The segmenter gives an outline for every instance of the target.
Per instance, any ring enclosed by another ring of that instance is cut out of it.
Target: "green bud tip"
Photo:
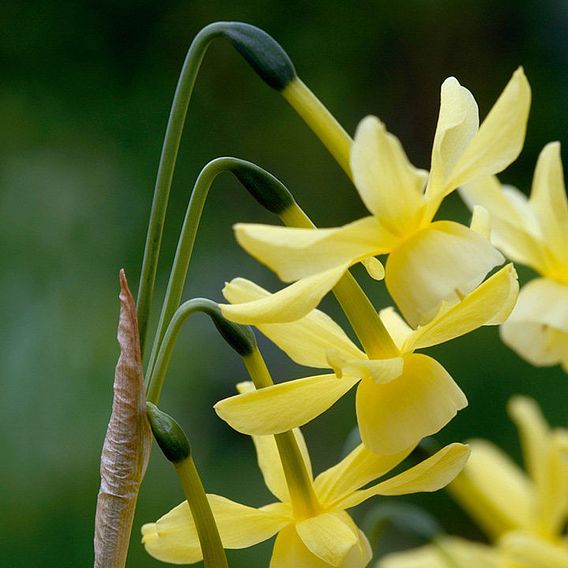
[[[249,355],[256,349],[257,345],[255,335],[250,327],[232,322],[224,318],[217,303],[212,302],[205,311],[211,318],[215,326],[221,335],[230,346],[242,357]]]
[[[297,75],[293,63],[282,47],[268,34],[262,30],[252,25],[240,22],[223,22],[221,26],[223,35],[228,39],[254,70],[269,86],[279,91],[283,90]]]
[[[294,204],[294,199],[288,189],[274,176],[268,172],[252,163],[243,161],[232,169],[232,173],[258,203],[263,207],[274,214],[279,215]]]
[[[191,453],[190,445],[186,435],[180,426],[174,419],[151,402],[147,402],[146,405],[148,419],[154,436],[160,448],[168,460],[175,464],[179,464],[189,457]]]

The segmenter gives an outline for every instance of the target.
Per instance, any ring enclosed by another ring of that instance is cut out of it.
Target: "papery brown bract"
[[[120,270],[120,313],[117,338],[120,345],[120,356],[115,370],[113,407],[102,450],[100,471],[101,483],[97,501],[94,544],[95,553],[94,568],[121,568],[125,566],[134,514],[140,485],[147,466],[151,444],[151,432],[146,416],[145,396],[141,353],[135,302],[128,288],[125,272]]]

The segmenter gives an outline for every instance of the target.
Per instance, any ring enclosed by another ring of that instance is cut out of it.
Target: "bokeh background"
[[[534,91],[525,151],[501,178],[527,191],[538,152],[547,141],[566,139],[568,119],[568,4],[562,0],[511,0],[366,2],[232,1],[66,0],[51,2],[5,0],[0,8],[0,196],[1,390],[0,403],[2,459],[0,489],[2,567],[91,565],[93,518],[99,481],[97,464],[111,406],[113,368],[117,359],[118,269],[123,266],[136,290],[154,179],[165,126],[178,73],[191,40],[203,25],[219,19],[248,21],[268,30],[288,50],[301,76],[352,134],[363,115],[377,113],[401,139],[414,164],[427,168],[438,108],[439,85],[452,74],[474,92],[483,118],[517,66],[523,64]],[[347,178],[287,104],[260,81],[229,45],[219,41],[210,48],[200,73],[180,154],[165,233],[157,300],[163,291],[180,224],[195,176],[207,161],[221,155],[233,155],[254,161],[281,177],[319,226],[332,226],[358,218],[364,210]],[[216,418],[211,404],[233,392],[233,383],[246,377],[241,361],[222,343],[209,321],[196,316],[181,334],[161,405],[180,420],[192,439],[195,457],[208,489],[253,505],[267,504],[269,496],[255,467],[252,444]],[[470,406],[436,437],[443,443],[478,436],[492,439],[518,459],[520,455],[516,434],[504,408],[512,393],[535,395],[552,423],[565,425],[568,378],[558,369],[532,369],[499,342],[497,329],[486,328],[429,352],[442,362],[468,394]],[[207,203],[185,297],[204,296],[219,300],[223,282],[240,274],[275,289],[276,279],[239,250],[233,241],[231,225],[238,221],[274,222],[228,175],[217,180]],[[149,567],[160,564],[145,554],[139,538],[140,524],[157,518],[183,498],[172,469],[155,450],[139,500],[128,566]],[[318,471],[336,462],[354,425],[353,397],[347,397],[304,430]],[[483,538],[444,493],[408,498],[408,502],[434,512],[448,532]],[[230,554],[231,566],[267,566],[271,544]],[[306,373],[263,342],[274,376],[280,380]],[[377,306],[387,305],[383,287],[358,272]],[[466,222],[468,214],[456,195],[449,199],[444,213]],[[359,522],[370,528],[376,503],[355,513]],[[405,536],[395,533],[379,549],[405,545]],[[335,301],[327,299],[324,306],[337,315]],[[532,275],[521,268],[523,282]]]

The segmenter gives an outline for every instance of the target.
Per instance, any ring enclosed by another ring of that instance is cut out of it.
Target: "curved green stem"
[[[210,300],[203,298],[194,298],[182,304],[175,313],[167,329],[157,357],[154,372],[148,377],[147,400],[156,405],[158,404],[165,377],[169,366],[177,338],[185,322],[189,316],[197,312],[203,312],[208,313],[214,309],[218,309],[216,303]]]
[[[192,254],[201,217],[210,188],[218,175],[224,172],[231,172],[261,204],[269,210],[276,211],[289,206],[293,199],[283,184],[273,176],[258,166],[250,162],[233,157],[221,157],[211,161],[201,171],[194,185],[182,227],[158,325],[147,370],[147,377],[153,373],[157,355],[167,327],[180,303],[186,281],[188,269]]]
[[[205,53],[211,41],[222,33],[222,27],[217,24],[212,24],[201,30],[195,38],[190,47],[184,62],[175,93],[167,126],[157,175],[141,272],[137,303],[141,348],[143,354],[149,314],[151,307],[166,210],[177,156],[189,103],[197,75]]]

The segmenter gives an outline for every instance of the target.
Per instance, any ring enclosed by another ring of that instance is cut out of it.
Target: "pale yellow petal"
[[[504,536],[500,543],[500,546],[507,561],[514,563],[518,563],[518,566],[534,568],[564,568],[568,567],[568,549],[564,546],[559,546],[538,538],[532,535],[521,532],[513,532]]]
[[[470,229],[457,223],[446,221],[439,221],[416,233],[390,254],[386,267],[386,285],[402,314],[412,327],[429,322],[436,314],[444,300],[453,304],[470,292],[481,283],[490,270],[504,261],[504,257],[484,238]]]
[[[478,132],[453,168],[450,176],[446,183],[446,193],[476,178],[495,174],[501,172],[517,158],[523,146],[531,99],[530,87],[522,68],[518,68],[491,110],[481,125]]]
[[[406,352],[442,343],[470,332],[484,325],[496,325],[502,323],[509,315],[515,304],[519,290],[516,272],[513,265],[509,264],[500,270],[484,282],[462,300],[450,307],[443,306],[434,319],[424,326],[419,326],[408,339],[403,348]]]
[[[568,286],[548,279],[539,278],[533,280],[522,288],[516,305],[510,317],[501,327],[501,336],[504,342],[522,357],[535,366],[544,366],[557,364],[565,358],[568,347]]]
[[[469,446],[458,443],[453,443],[441,449],[435,454],[413,467],[394,477],[369,488],[355,492],[341,501],[340,506],[344,508],[349,508],[357,505],[375,495],[403,495],[420,492],[431,492],[443,488],[455,478],[463,468],[470,454]]]
[[[330,349],[337,350],[345,359],[366,359],[365,354],[352,342],[339,325],[324,313],[318,310],[313,310],[304,317],[294,322],[282,324],[258,324],[258,329],[296,362],[303,365],[320,368],[328,368],[326,352]],[[226,299],[233,304],[249,302],[269,297],[270,293],[252,282],[241,278],[236,278],[224,286],[223,293]]]
[[[545,240],[557,259],[564,264],[568,263],[568,206],[563,171],[560,154],[560,144],[557,142],[546,145],[540,154],[535,171],[530,199],[530,205],[535,214]]]
[[[403,371],[404,362],[402,358],[398,357],[386,359],[353,359],[347,360],[343,358],[339,352],[333,350],[328,352],[328,359],[329,365],[335,372],[338,377],[342,377],[344,374],[364,378],[370,377],[376,384],[382,384],[393,380],[400,376]]]
[[[518,429],[522,445],[523,455],[525,463],[525,467],[537,485],[542,484],[545,471],[545,465],[547,450],[549,443],[550,430],[539,409],[535,401],[527,397],[521,396],[515,396],[509,401],[508,408],[508,412]]]
[[[342,566],[349,552],[358,543],[358,535],[346,521],[345,517],[349,518],[346,512],[327,512],[301,521],[296,524],[296,529],[300,537],[309,550],[318,557],[332,566],[337,567]]]
[[[381,320],[398,349],[401,350],[404,344],[413,331],[412,329],[396,311],[393,307],[388,307],[381,310],[379,313]]]
[[[477,104],[470,91],[461,85],[453,76],[444,81],[441,88],[441,98],[439,115],[433,144],[430,177],[426,191],[426,198],[437,204],[447,192],[448,181],[455,167],[478,130],[479,121]]]
[[[489,212],[483,207],[479,205],[475,205],[473,208],[471,221],[470,226],[471,230],[479,234],[488,240],[490,240],[491,234],[491,218]]]
[[[541,273],[545,268],[547,255],[546,246],[535,216],[528,203],[526,196],[513,187],[501,185],[495,176],[491,176],[478,179],[460,188],[460,192],[465,202],[472,208],[477,205],[481,206],[488,210],[491,216],[491,240],[496,247],[512,260],[532,267]]]
[[[469,461],[464,471],[448,488],[451,494],[485,531],[489,536],[496,538],[507,531],[517,528],[529,528],[532,522],[534,501],[533,488],[529,480],[520,469],[509,457],[493,445],[483,440],[470,441],[472,452]]]
[[[295,321],[305,316],[317,306],[321,300],[335,285],[347,270],[349,266],[343,265],[300,280],[274,294],[254,301],[235,305],[220,304],[220,307],[224,317],[237,323],[255,325],[269,323],[283,323]]]
[[[423,205],[422,192],[426,177],[424,172],[413,167],[409,161],[398,139],[386,131],[385,125],[375,117],[367,116],[357,127],[351,153],[351,165],[354,182],[365,205],[393,235],[406,235],[418,225]]]
[[[454,417],[458,411],[467,405],[467,398],[442,366],[432,358],[419,354],[405,356],[404,372],[400,377],[385,384],[376,384],[370,379],[364,379],[358,387],[356,400],[358,424],[363,442],[371,451],[381,454],[389,454],[399,452],[417,444],[423,437],[436,433]]]
[[[292,521],[290,517],[274,510],[261,510],[239,504],[217,495],[208,495],[208,499],[213,512],[224,547],[237,549],[248,547],[268,539]],[[183,502],[154,523],[145,524],[142,528],[143,543],[149,554],[162,561],[177,564],[190,564],[200,561],[202,556],[196,528],[187,502]]]
[[[330,568],[331,564],[326,562],[311,552],[300,538],[294,526],[284,528],[279,534],[276,540],[272,557],[269,568]],[[366,568],[372,557],[372,550],[366,537],[355,525],[349,517],[345,515],[345,523],[350,526],[357,539],[356,543],[348,552],[343,561],[341,568]]]
[[[252,435],[264,435],[280,433],[305,424],[329,408],[358,382],[358,378],[346,377],[339,379],[334,375],[322,375],[289,381],[255,391],[231,397],[218,402],[214,407],[217,414],[237,431]]]
[[[276,539],[269,568],[293,568],[297,567],[308,568],[330,568],[330,565],[319,558],[308,549],[299,536],[294,525],[291,525],[281,530]]]
[[[408,456],[412,448],[408,448],[398,453],[388,455],[372,453],[362,443],[337,464],[318,475],[315,481],[315,487],[318,498],[323,506],[329,506],[387,473]]]
[[[381,237],[384,232],[374,217],[367,217],[339,228],[317,229],[291,228],[265,225],[245,224],[235,224],[235,234],[238,242],[249,254],[276,272],[280,279],[286,282],[294,281],[345,264],[353,264],[365,258],[386,252],[387,241]]]
[[[377,568],[502,568],[497,548],[456,537],[443,537],[438,539],[434,543],[409,551],[389,554],[380,561]]]
[[[540,534],[549,537],[553,537],[560,533],[568,511],[568,465],[562,457],[560,448],[557,442],[557,436],[552,434],[535,401],[527,397],[516,396],[509,403],[509,413],[519,430],[526,467],[534,482],[537,495],[536,512],[537,516],[536,527]]]

